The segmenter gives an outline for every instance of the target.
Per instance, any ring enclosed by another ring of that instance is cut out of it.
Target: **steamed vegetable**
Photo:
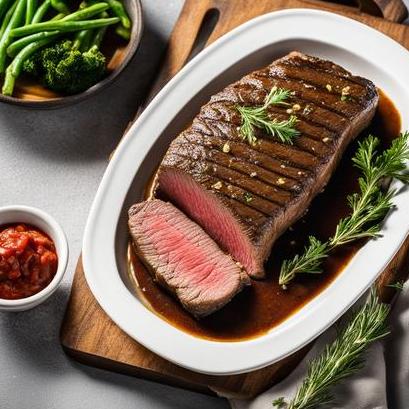
[[[41,22],[45,15],[48,11],[50,7],[50,0],[45,0],[41,5],[41,6],[37,8],[31,21],[32,25],[33,24]]]
[[[56,30],[61,33],[66,32],[72,32],[80,30],[96,28],[118,23],[119,19],[114,17],[115,18],[97,19],[92,20],[72,21],[59,21],[45,22],[29,25],[22,27],[16,28],[10,32],[11,37],[19,37],[33,34],[46,31]]]
[[[26,0],[17,0],[16,6],[4,31],[0,40],[0,74],[4,73],[6,68],[6,59],[7,55],[6,50],[11,40],[10,33],[14,28],[19,26],[23,20],[24,16],[24,13],[26,5]]]
[[[2,91],[4,95],[13,95],[16,79],[24,72],[37,79],[48,88],[62,93],[71,94],[83,91],[101,80],[106,72],[106,59],[99,48],[102,42],[108,26],[117,25],[115,29],[121,37],[129,39],[131,22],[121,2],[117,0],[87,0],[82,2],[76,11],[71,12],[67,0],[0,0],[0,17],[2,21],[0,27],[0,74],[5,74]]]
[[[36,77],[49,89],[68,94],[73,94],[81,92],[85,90],[102,79],[105,73],[106,67],[106,58],[99,50],[98,46],[93,44],[84,51],[80,51],[81,45],[77,42],[75,43],[69,40],[63,40],[63,41],[43,49],[33,57],[27,60],[24,65],[24,71]]]

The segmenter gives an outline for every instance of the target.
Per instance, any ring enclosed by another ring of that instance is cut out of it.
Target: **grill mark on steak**
[[[270,217],[277,213],[283,205],[278,202],[267,199],[258,193],[252,193],[253,198],[250,202],[246,200],[246,195],[250,191],[233,183],[223,175],[208,174],[207,170],[202,173],[198,172],[193,172],[194,178],[197,182],[201,184],[218,196],[222,196],[240,203],[244,206],[251,208],[264,215],[264,217]],[[175,166],[177,165],[182,166],[188,158],[180,156],[176,157],[174,155],[173,159]],[[197,163],[198,168],[203,169],[207,169],[207,164],[202,161]],[[172,199],[169,195],[165,194],[166,199]],[[213,188],[218,182],[220,183],[217,188]],[[247,226],[247,222],[243,222],[243,226]]]
[[[345,117],[340,115],[336,112],[335,113],[313,103],[304,104],[300,99],[296,97],[292,99],[290,106],[298,103],[302,109],[292,114],[296,114],[300,122],[305,122],[312,126],[318,132],[325,132],[333,136],[338,134],[338,128],[344,125]],[[217,101],[218,107],[217,111],[213,107],[215,103],[210,103],[203,108],[195,120],[203,121],[208,123],[213,121],[217,125],[221,122],[236,128],[240,126],[241,120],[236,114],[232,113],[236,111],[235,107],[228,101],[226,101],[222,110],[220,109],[222,106],[220,101]],[[289,107],[284,107],[274,106],[269,108],[269,112],[278,114],[276,119],[283,120],[287,120],[290,116],[286,111]],[[265,97],[261,100],[258,98],[248,97],[244,98],[246,106],[262,104]],[[318,140],[320,138],[316,137],[314,133],[309,126],[310,132],[306,132],[305,137],[311,137]],[[303,111],[307,106],[309,111],[314,112],[314,117],[304,114]],[[221,115],[215,114],[215,111]]]
[[[324,129],[330,133],[334,134],[338,136],[339,134],[339,127],[344,125],[346,119],[342,118],[338,120],[332,115],[330,115],[330,112],[319,107],[314,108],[314,118],[308,115],[304,115],[301,110],[301,112],[293,112],[293,114],[297,115],[298,120],[305,122],[314,127],[320,129]],[[269,109],[269,113],[275,113],[283,119],[287,119],[290,117],[283,108],[277,107],[272,107]]]
[[[292,58],[291,65],[297,66],[302,68],[304,66],[309,67],[314,70],[320,73],[330,73],[337,78],[345,79],[355,84],[361,85],[368,92],[368,86],[370,87],[372,83],[368,80],[362,77],[353,76],[350,72],[344,69],[343,68],[332,63],[324,60],[320,60],[317,58],[311,57],[311,59],[306,59],[295,57]],[[282,61],[285,59],[282,59],[281,63],[288,64],[288,61]],[[372,96],[372,97],[376,95],[375,91]],[[336,71],[332,68],[336,66]]]
[[[281,206],[289,200],[292,196],[291,191],[282,189],[278,186],[267,184],[254,179],[249,180],[249,176],[245,173],[230,169],[216,162],[212,162],[208,160],[201,160],[200,162],[196,160],[195,163],[201,169],[206,168],[206,175],[212,177],[216,182],[219,181],[225,182],[228,186],[237,187],[244,190],[242,192],[249,192],[260,198],[277,206]],[[181,154],[176,155],[183,160],[188,160],[190,156]],[[190,167],[191,172],[196,174],[196,169]],[[273,199],[268,195],[274,193],[276,197]],[[205,183],[204,178],[201,183]],[[216,190],[220,190],[219,188],[215,188]]]
[[[225,168],[232,169],[237,172],[246,177],[249,177],[255,180],[259,180],[272,187],[285,191],[298,191],[300,188],[299,181],[291,177],[284,176],[281,174],[275,173],[248,162],[240,160],[242,159],[233,157],[218,150],[212,149],[208,151],[208,158],[204,158],[205,154],[201,154],[195,151],[192,151],[192,145],[203,147],[204,146],[193,144],[179,144],[178,156],[185,158],[193,157],[198,158],[197,154],[202,156],[200,159],[212,165],[220,165]],[[286,180],[285,186],[277,181],[281,178]]]
[[[350,78],[329,74],[324,71],[320,71],[320,82],[316,82],[316,75],[317,71],[313,71],[311,68],[291,65],[288,61],[279,64],[273,69],[278,70],[283,69],[287,78],[309,84],[323,91],[325,90],[327,84],[331,85],[333,92],[337,95],[341,96],[341,90],[346,87],[350,87],[352,93],[356,96],[360,96],[365,94],[366,90],[365,85],[351,81]]]
[[[285,191],[291,191],[298,190],[301,177],[305,177],[305,172],[299,171],[295,174],[288,175],[270,170],[270,169],[261,167],[249,161],[245,158],[239,156],[232,153],[225,153],[220,149],[215,149],[215,145],[211,146],[198,143],[197,141],[193,142],[187,142],[182,138],[170,149],[168,153],[188,160],[193,157],[195,165],[199,160],[203,162],[209,162],[207,168],[211,168],[211,164],[216,165],[220,165],[228,169],[232,169],[249,178],[256,180],[261,176],[265,182],[275,188]],[[287,167],[281,164],[284,168],[279,168],[284,171]],[[284,178],[286,183],[281,182]],[[195,168],[191,167],[192,171]]]
[[[322,143],[322,141],[325,137],[332,139],[338,137],[337,132],[333,132],[321,126],[316,125],[314,121],[308,118],[309,115],[303,114],[303,107],[301,107],[301,111],[295,112],[299,120],[296,127],[301,131],[302,135],[309,138]],[[226,109],[226,106],[219,103],[210,103],[206,112],[206,116],[200,116],[205,122],[210,121],[217,123],[219,121],[228,124],[232,124],[236,129],[239,124],[229,118],[225,118],[223,117],[230,114],[230,110],[226,110],[222,113],[219,108],[222,106]],[[274,108],[270,108],[270,112],[275,112]],[[315,109],[320,108],[315,106],[315,108],[311,107],[311,111]],[[279,109],[277,112],[282,113]],[[217,115],[218,112],[221,115]]]
[[[336,132],[346,119],[346,117],[325,108],[323,104],[310,103],[314,111],[314,117],[304,115],[304,120],[332,132]],[[245,91],[241,93],[243,104],[249,106],[258,105],[262,105],[268,92],[268,91],[262,88],[263,97],[261,98],[251,90],[249,92]],[[303,105],[299,98],[295,95],[289,99],[289,106],[281,107],[283,106],[270,106],[267,111],[282,115],[281,120],[288,119],[290,115],[285,111],[290,108],[295,104],[301,102],[300,106]],[[198,115],[198,119],[206,118],[206,113],[208,109],[206,105]],[[231,118],[237,126],[240,125],[241,121],[239,117],[236,116]],[[298,112],[293,112],[295,114],[303,115],[301,110]],[[231,110],[236,110],[232,103]]]
[[[269,166],[277,172],[277,168],[278,166],[285,176],[287,171],[296,178],[300,172],[311,174],[314,164],[315,163],[295,163],[291,158],[271,157],[271,150],[263,150],[264,144],[261,139],[258,144],[251,147],[240,138],[239,140],[235,140],[229,139],[229,135],[226,135],[226,139],[222,139],[221,137],[204,134],[195,131],[188,134],[182,133],[178,139],[173,142],[175,146],[183,141],[187,141],[193,144],[198,144],[209,147],[218,147],[222,148],[226,142],[228,143],[233,157],[238,157],[251,161],[255,164],[263,167],[268,170]]]
[[[259,149],[263,152],[276,157],[284,161],[290,161],[299,167],[312,167],[317,164],[318,158],[316,153],[307,151],[294,144],[284,146],[274,138],[268,136],[262,140],[263,131],[255,128],[255,134],[259,139],[256,144],[249,146],[249,149]],[[225,124],[224,130],[222,127],[218,127],[217,121],[203,121],[199,124],[199,119],[195,119],[192,127],[196,132],[208,135],[214,135],[220,137],[224,136],[229,140],[242,140],[242,137],[238,133],[237,129]],[[207,133],[203,126],[204,124],[207,128]]]
[[[269,181],[263,181],[262,179],[255,177],[251,177],[248,173],[244,172],[237,168],[229,168],[219,162],[207,160],[205,162],[210,168],[214,168],[214,175],[218,177],[230,185],[240,187],[265,199],[277,205],[282,205],[290,198],[294,191],[297,191],[301,188],[291,180],[285,179],[285,184],[289,184],[289,188],[283,188],[278,182],[274,183],[271,179],[266,179]],[[271,190],[275,192],[280,199],[281,200],[275,200],[261,194],[261,190],[255,190],[262,185],[268,196],[267,188],[271,193]],[[233,182],[234,176],[243,181],[253,182],[250,187],[250,183],[242,184]],[[277,176],[274,180],[283,179],[285,178]]]
[[[240,203],[242,209],[246,208],[254,210],[263,215],[263,217],[270,217],[276,214],[279,209],[280,209],[280,205],[274,203],[274,202],[266,200],[262,197],[256,194],[253,195],[253,199],[249,202],[245,200],[245,194],[249,192],[239,186],[224,183],[221,188],[217,190],[217,195],[221,195],[230,200]],[[211,178],[211,182],[207,186],[211,186],[219,180],[215,178]],[[242,223],[247,229],[251,227],[247,221]]]
[[[282,59],[275,61],[268,67],[250,74],[211,97],[210,102],[203,106],[190,127],[179,135],[172,143],[159,168],[157,193],[162,192],[201,225],[220,245],[242,263],[252,277],[263,277],[263,262],[267,257],[276,238],[305,212],[311,201],[325,186],[349,142],[367,126],[374,115],[378,100],[376,87],[369,81],[355,77],[337,65],[297,53],[292,53]],[[260,106],[273,86],[289,89],[293,94],[288,101],[291,105],[284,107],[278,106],[270,107],[270,114],[279,120],[288,118],[291,113],[286,110],[293,107],[299,121],[296,126],[302,135],[294,139],[294,145],[284,144],[268,135],[261,129],[255,129],[257,143],[250,145],[244,142],[239,132],[241,121],[236,105]],[[352,101],[341,101],[341,86],[351,82],[350,89]],[[288,175],[290,179],[280,180],[278,188],[273,179],[277,173]],[[259,176],[252,178],[249,173],[254,165],[262,169]],[[328,73],[334,77],[332,83],[333,89],[326,89]],[[295,66],[287,61],[292,59],[302,68],[298,74]],[[228,151],[222,153],[224,144],[228,144]],[[245,200],[245,194],[251,194],[251,200]],[[307,104],[309,109],[303,112]],[[323,68],[327,74],[322,75]]]
[[[349,101],[350,105],[346,106],[346,102],[341,100],[340,95],[334,94],[329,94],[327,88],[318,89],[306,88],[304,83],[289,78],[283,79],[277,76],[271,76],[266,78],[266,83],[259,88],[255,88],[252,83],[242,85],[248,85],[245,89],[241,85],[236,87],[240,89],[240,98],[236,97],[234,98],[229,94],[225,95],[221,95],[216,98],[212,97],[211,102],[230,104],[234,106],[238,104],[250,105],[250,103],[260,105],[262,105],[269,90],[268,89],[269,86],[275,86],[279,88],[289,89],[293,90],[292,100],[297,99],[307,104],[314,104],[321,107],[326,110],[342,117],[347,118],[357,113],[361,107],[353,101]],[[252,92],[251,100],[244,97]]]
[[[306,88],[306,84],[296,80],[286,77],[284,80],[276,75],[270,75],[266,80],[267,83],[262,86],[259,90],[260,94],[263,90],[262,99],[263,101],[268,92],[268,88],[271,84],[280,88],[293,89],[293,94],[290,101],[293,103],[300,102],[302,104],[315,106],[315,108],[319,107],[328,112],[328,114],[332,113],[342,118],[346,119],[355,114],[362,108],[353,101],[349,101],[349,105],[345,107],[345,101],[341,101],[341,96],[331,92],[331,93],[325,88]],[[253,91],[253,105],[258,98],[254,96],[254,89]],[[248,91],[244,91],[244,95],[247,95]],[[248,101],[250,104],[251,100]]]
[[[356,96],[348,102],[353,103],[347,107],[340,105],[346,101],[341,101],[342,89],[337,92],[331,91],[332,93],[331,101],[335,106],[325,101],[328,97],[328,90],[326,86],[316,84],[303,81],[295,77],[287,76],[285,81],[292,86],[292,83],[300,85],[293,87],[296,89],[294,95],[301,100],[308,103],[317,103],[318,98],[314,98],[305,95],[310,95],[310,93],[305,91],[305,89],[309,90],[319,96],[323,98],[323,99],[319,105],[332,112],[347,119],[349,116],[351,111],[354,112],[358,109],[364,106],[364,102]],[[282,80],[277,74],[272,74],[269,76],[277,81]]]
[[[298,167],[293,163],[281,161],[273,158],[257,150],[248,150],[248,144],[240,141],[230,141],[229,144],[230,153],[232,157],[232,161],[234,161],[238,158],[243,161],[258,168],[278,174],[279,176],[283,176],[294,180],[298,180],[300,176],[307,176],[312,173],[304,167]],[[194,145],[205,146],[211,149],[218,149],[222,150],[226,140],[218,137],[209,137],[208,135],[196,134],[193,132],[186,136],[185,134],[176,140],[174,146],[185,143]]]
[[[302,150],[314,155],[315,151],[314,149],[321,149],[322,151],[323,145],[326,149],[326,145],[322,141],[322,137],[312,136],[306,132],[303,132],[294,142],[295,146],[299,147]],[[206,117],[200,116],[200,120],[207,124],[214,126],[218,129],[218,124],[221,122],[225,124],[229,127],[229,131],[225,131],[221,130],[223,134],[228,134],[236,131],[237,126],[233,123],[222,119],[217,120]],[[269,113],[277,113],[276,118],[281,121],[282,120],[287,120],[289,117],[289,115],[280,110],[276,109],[270,109]],[[308,122],[313,123],[313,121],[308,121],[301,119],[297,124],[298,127],[301,122]],[[307,139],[313,144],[310,146],[306,143],[301,143]],[[329,134],[334,135],[335,134],[328,129],[324,128]],[[271,137],[269,138],[275,141],[275,138]],[[296,144],[299,143],[299,145]]]
[[[272,72],[268,78],[268,81],[272,81],[275,86],[283,88],[291,88],[295,93],[294,95],[299,98],[308,103],[313,103],[324,108],[347,118],[357,113],[362,107],[359,103],[358,105],[354,100],[346,102],[341,100],[340,95],[334,94],[329,94],[327,89],[323,87],[318,88],[313,86],[309,89],[308,85],[310,84],[288,78],[284,79]]]

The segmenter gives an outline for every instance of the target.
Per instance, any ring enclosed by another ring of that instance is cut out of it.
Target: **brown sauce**
[[[252,281],[252,285],[245,289],[221,310],[201,320],[197,320],[184,310],[175,298],[158,286],[131,249],[130,254],[130,270],[139,288],[139,294],[143,296],[147,305],[158,315],[176,327],[195,336],[218,341],[236,341],[256,337],[266,332],[283,321],[317,295],[334,280],[365,242],[353,243],[333,252],[324,265],[324,273],[319,275],[304,275],[296,278],[289,286],[288,290],[282,290],[278,284],[280,266],[283,260],[301,252],[307,241],[308,236],[312,234],[324,240],[331,236],[339,219],[349,213],[346,196],[358,190],[357,180],[358,172],[352,166],[351,159],[357,147],[357,140],[348,149],[325,191],[314,200],[307,214],[289,229],[274,245],[272,255],[266,264],[267,279],[259,281]],[[390,99],[381,92],[378,110],[369,128],[362,133],[359,140],[371,133],[381,139],[383,147],[388,146],[401,130],[401,121],[399,113]],[[147,195],[152,190],[147,186]]]

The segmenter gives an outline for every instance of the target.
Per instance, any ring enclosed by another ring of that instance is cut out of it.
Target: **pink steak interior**
[[[176,169],[166,168],[161,171],[159,178],[160,189],[182,210],[194,220],[220,245],[222,249],[228,252],[238,261],[244,266],[248,274],[253,277],[259,277],[263,270],[262,259],[250,241],[242,227],[234,216],[224,204],[212,193],[206,191],[187,174]]]

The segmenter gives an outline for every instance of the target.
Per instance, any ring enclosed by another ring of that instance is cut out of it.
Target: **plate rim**
[[[290,355],[310,342],[336,321],[366,290],[396,253],[406,237],[409,227],[409,217],[400,237],[395,237],[395,244],[386,259],[378,260],[377,274],[372,274],[370,280],[361,284],[360,290],[355,292],[353,301],[336,308],[323,300],[322,294],[330,295],[333,284],[328,287],[305,306],[271,331],[257,338],[236,342],[211,341],[195,337],[174,327],[141,305],[125,286],[116,268],[115,251],[112,245],[111,254],[104,254],[104,266],[115,267],[117,278],[110,282],[108,291],[98,279],[98,265],[103,264],[94,257],[96,225],[98,218],[104,220],[105,218],[118,220],[120,207],[109,215],[106,208],[101,208],[113,173],[119,165],[121,159],[132,144],[138,145],[141,151],[147,151],[152,147],[147,138],[132,137],[149,121],[149,115],[163,105],[164,97],[172,91],[195,67],[228,42],[250,30],[255,30],[258,25],[290,17],[330,20],[335,24],[348,25],[349,29],[367,33],[387,45],[388,49],[393,51],[394,57],[403,55],[407,58],[409,54],[407,50],[392,39],[372,28],[354,20],[334,13],[319,10],[303,9],[290,9],[270,13],[257,17],[243,24],[217,40],[193,59],[167,84],[162,89],[128,131],[120,143],[106,170],[92,205],[85,229],[83,244],[83,259],[85,276],[90,289],[103,309],[118,326],[131,337],[155,353],[176,364],[197,372],[214,375],[229,375],[253,371],[269,365]],[[294,331],[294,327],[304,320],[309,323],[306,316],[323,309],[324,303],[327,314],[333,316],[309,334],[306,328],[300,327],[297,342],[283,352],[283,346],[274,354],[273,347],[278,347],[273,342],[282,342],[283,325],[287,323],[284,331]],[[133,168],[132,179],[138,166],[121,163],[121,170]],[[409,194],[397,197],[397,202],[409,203]],[[300,39],[300,34],[287,33],[285,39]],[[121,297],[121,302],[115,304],[113,294],[108,294],[114,290],[118,291],[116,297]],[[317,34],[320,30],[314,29],[314,35],[301,37],[305,39],[317,39]],[[368,242],[364,248],[372,247],[385,239]],[[134,308],[135,314],[129,321],[128,314],[130,305]],[[388,230],[393,213],[388,219],[385,225]],[[138,325],[146,326],[150,331],[139,329]],[[404,65],[409,69],[409,58]],[[409,97],[409,89],[405,86],[406,93]],[[254,47],[248,54],[259,49]],[[281,41],[276,38],[271,44]],[[267,342],[271,350],[265,348]],[[224,363],[219,362],[223,356]],[[235,62],[229,62],[230,67]],[[299,318],[292,322],[295,316]],[[239,358],[236,363],[234,357]]]

